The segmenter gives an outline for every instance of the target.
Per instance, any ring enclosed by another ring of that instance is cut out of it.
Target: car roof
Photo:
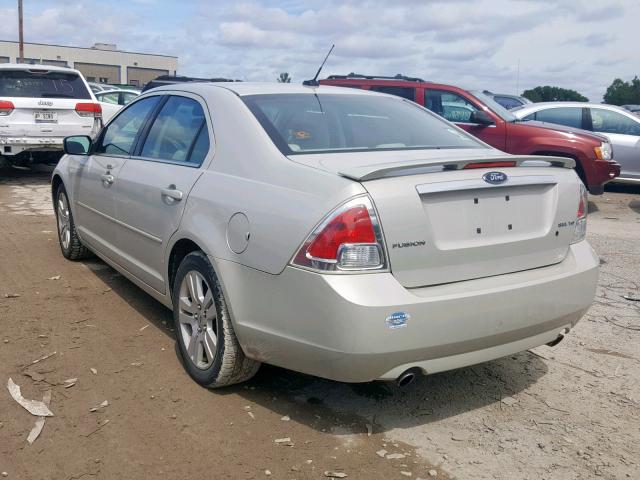
[[[539,102],[525,105],[513,111],[519,113],[538,111],[549,108],[571,107],[582,108],[599,108],[626,113],[629,113],[629,111],[621,107],[614,105],[591,102],[567,101],[561,101],[557,102]]]
[[[5,70],[39,70],[56,71],[70,73],[68,72],[75,73],[81,75],[79,71],[71,68],[42,64],[24,64],[8,63],[0,64],[0,69]]]
[[[388,96],[385,94],[357,89],[323,85],[317,86],[305,86],[301,84],[297,84],[268,82],[187,82],[189,83],[172,84],[154,88],[147,92],[166,91],[184,91],[191,92],[203,95],[211,88],[221,88],[232,91],[239,96],[255,95],[260,94],[312,94],[316,93],[337,94],[366,95],[379,95]]]
[[[140,92],[135,90],[112,88],[114,89],[108,89],[102,90],[98,92],[95,92],[96,95],[100,95],[108,93],[118,93],[122,92],[140,94]]]

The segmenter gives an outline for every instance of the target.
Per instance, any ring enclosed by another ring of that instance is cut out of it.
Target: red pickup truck
[[[576,162],[576,171],[592,194],[603,194],[604,185],[620,174],[620,165],[612,160],[612,150],[610,144],[606,138],[593,133],[567,127],[531,122],[521,122],[511,113],[488,96],[480,91],[468,91],[454,86],[429,82],[416,78],[400,76],[390,77],[378,77],[355,74],[348,75],[331,75],[320,84],[366,89],[396,95],[413,101],[438,114],[481,139],[488,144],[506,152],[514,154],[530,154],[560,156],[573,158]]]

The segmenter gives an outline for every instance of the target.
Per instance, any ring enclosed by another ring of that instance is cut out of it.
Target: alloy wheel
[[[58,196],[57,207],[57,220],[60,242],[65,250],[69,249],[71,241],[70,216],[70,212],[67,198],[65,192],[60,192]]]
[[[191,362],[198,368],[204,370],[210,367],[215,358],[217,341],[217,314],[212,289],[201,273],[192,269],[183,278],[180,287],[178,306],[179,332],[180,339]]]

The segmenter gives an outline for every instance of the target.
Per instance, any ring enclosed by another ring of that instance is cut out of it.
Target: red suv
[[[400,76],[390,77],[377,77],[352,74],[346,76],[338,75],[331,75],[320,84],[357,88],[396,95],[413,101],[427,108],[481,139],[488,144],[506,152],[514,154],[530,154],[560,156],[573,158],[576,162],[576,171],[592,194],[603,194],[604,184],[620,174],[620,165],[611,159],[612,153],[611,145],[606,138],[592,133],[561,126],[550,127],[546,124],[531,121],[521,122],[511,113],[488,96],[480,91],[468,91],[454,86],[429,82],[416,78]]]

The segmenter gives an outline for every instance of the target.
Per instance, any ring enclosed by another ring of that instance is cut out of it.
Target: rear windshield
[[[15,70],[4,70],[0,69],[0,97],[58,98],[91,99],[90,93],[82,80],[77,74],[70,72],[58,72]]]
[[[241,97],[277,146],[285,155],[350,151],[371,151],[450,148],[483,148],[482,144],[469,135],[409,101],[391,97],[367,95],[331,94],[267,94]]]

